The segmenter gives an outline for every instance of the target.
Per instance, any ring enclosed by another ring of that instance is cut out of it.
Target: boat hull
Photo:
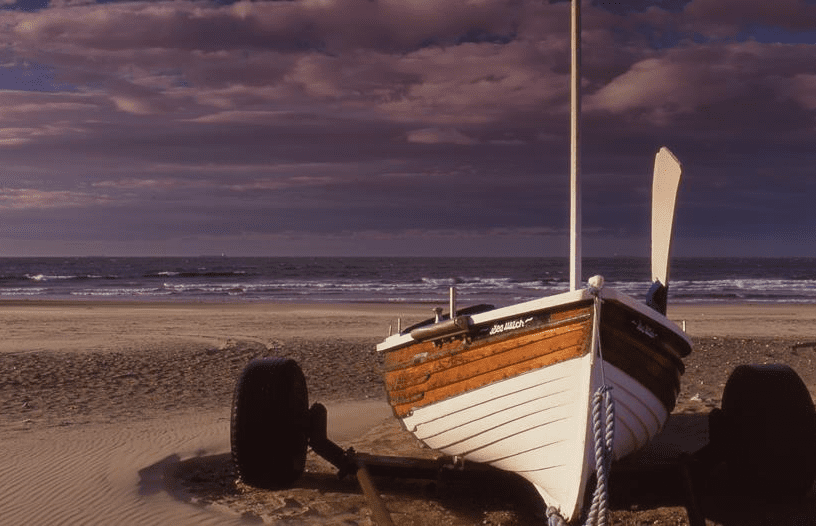
[[[383,343],[386,388],[392,408],[407,430],[432,449],[520,474],[534,485],[548,505],[555,506],[568,521],[579,515],[595,463],[591,418],[592,396],[603,385],[611,386],[615,405],[615,427],[614,458],[621,458],[644,446],[662,427],[675,404],[683,367],[681,357],[690,352],[690,343],[668,320],[632,304],[631,300],[611,291],[605,301],[586,293],[568,293],[558,301],[529,304],[476,315],[448,335],[426,331],[431,337],[425,340],[402,336]]]

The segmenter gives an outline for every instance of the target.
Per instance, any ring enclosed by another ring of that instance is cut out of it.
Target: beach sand
[[[293,488],[275,492],[253,488],[236,481],[229,455],[229,415],[234,382],[249,359],[262,356],[289,356],[300,362],[307,379],[311,402],[320,401],[329,407],[329,436],[344,447],[353,446],[357,451],[386,455],[433,456],[402,431],[386,406],[375,345],[401,317],[403,327],[430,315],[428,305],[242,304],[131,303],[14,301],[0,304],[0,524],[222,525],[256,523],[306,525],[373,524],[372,514],[353,477],[339,480],[330,465],[310,452],[306,472]],[[742,363],[787,363],[795,369],[812,392],[816,392],[815,347],[791,346],[816,341],[816,306],[738,305],[670,306],[669,318],[685,325],[696,351],[687,359],[680,398],[660,451],[692,451],[706,440],[706,413],[720,404],[723,387],[732,369]],[[535,494],[522,483],[493,480],[432,482],[380,479],[375,481],[397,525],[513,525],[545,523]],[[816,498],[812,493],[803,501],[781,503],[727,496],[702,501],[708,524],[816,524]],[[653,488],[613,499],[613,524],[688,524],[682,495]]]

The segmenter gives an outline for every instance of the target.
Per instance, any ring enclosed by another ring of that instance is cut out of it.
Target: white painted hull
[[[414,411],[412,415],[403,419],[406,428],[429,447],[443,453],[490,465],[503,470],[518,473],[533,484],[546,502],[559,508],[562,516],[570,520],[579,513],[583,505],[583,489],[595,466],[594,446],[590,408],[592,396],[600,383],[590,374],[595,362],[591,354],[497,383]],[[607,384],[612,386],[616,412],[614,452],[615,459],[621,458],[643,447],[662,427],[668,416],[660,401],[646,389],[614,366],[605,363],[604,371]]]
[[[423,366],[429,372],[420,378],[430,387],[422,396],[435,397],[433,402],[418,401],[408,410],[398,410],[397,387],[388,392],[396,412],[407,429],[429,447],[442,453],[517,473],[534,485],[548,506],[555,506],[566,520],[571,521],[580,515],[585,502],[588,481],[595,469],[594,443],[591,418],[592,396],[603,385],[611,386],[615,407],[614,459],[619,459],[643,447],[661,429],[669,414],[665,397],[677,395],[663,393],[663,399],[625,371],[600,357],[595,345],[596,336],[592,338],[592,351],[473,388],[463,389],[451,396],[440,396],[431,386],[435,375],[451,375],[450,370],[432,369],[424,365],[406,365],[405,370]],[[649,330],[633,329],[627,319],[624,329],[629,331],[627,342],[633,338],[650,340]],[[582,324],[580,331],[589,331],[595,322],[585,317],[573,323]],[[461,369],[467,358],[464,350],[456,364]],[[413,347],[396,346],[404,356]],[[622,352],[618,344],[617,359],[612,359],[620,365]],[[652,314],[638,307],[634,315]],[[506,345],[490,341],[485,347]],[[426,360],[428,351],[416,354]],[[558,338],[570,337],[565,330]]]

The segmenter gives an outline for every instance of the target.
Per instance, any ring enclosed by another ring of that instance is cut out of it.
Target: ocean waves
[[[197,258],[0,258],[0,299],[66,299],[229,301],[431,303],[446,302],[450,287],[455,287],[461,304],[489,303],[504,305],[562,292],[568,289],[567,262],[561,258],[241,258],[201,257]],[[816,259],[725,258],[721,259],[679,258],[674,263],[669,293],[670,301],[677,303],[738,302],[780,303],[816,303]],[[595,274],[604,275],[607,284],[637,298],[644,297],[649,287],[649,261],[644,258],[588,259],[584,261],[585,278]]]

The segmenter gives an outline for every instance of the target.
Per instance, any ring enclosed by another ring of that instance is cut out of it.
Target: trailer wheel
[[[291,486],[304,471],[308,441],[308,394],[304,376],[298,364],[293,359],[265,358],[251,361],[244,369],[235,387],[231,415],[231,454],[239,477],[247,484],[271,489]]]
[[[710,429],[711,441],[723,454],[730,476],[735,484],[747,493],[758,494],[801,497],[812,487],[816,474],[816,410],[807,387],[793,369],[785,365],[741,365],[733,371],[726,384],[723,395],[721,412],[716,410],[710,415]]]

